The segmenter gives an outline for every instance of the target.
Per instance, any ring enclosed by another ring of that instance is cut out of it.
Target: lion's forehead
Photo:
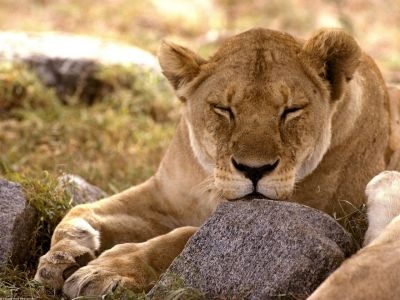
[[[233,82],[228,85],[228,89],[235,92],[230,98],[230,105],[237,107],[253,108],[252,112],[256,113],[268,108],[271,109],[279,108],[285,105],[292,93],[289,85],[282,81],[272,82],[266,83],[262,86],[252,83],[244,83],[239,81],[237,82]]]
[[[271,31],[266,31],[257,29],[249,32],[240,37],[236,37],[226,42],[219,50],[215,56],[210,59],[208,66],[204,67],[205,76],[200,76],[201,80],[193,86],[202,86],[200,93],[211,98],[211,102],[237,106],[244,105],[248,107],[247,111],[252,107],[262,110],[269,107],[279,108],[285,105],[290,97],[297,98],[315,97],[309,93],[315,89],[315,84],[310,79],[310,75],[300,55],[301,45],[292,37]]]
[[[284,48],[280,49],[275,48],[273,49],[262,47],[244,47],[232,53],[228,53],[222,58],[215,61],[211,59],[210,63],[215,66],[215,70],[222,69],[231,70],[231,72],[237,72],[249,78],[252,78],[256,80],[267,80],[270,78],[269,74],[273,71],[290,67],[291,68],[302,68],[298,55],[292,51],[288,50]]]
[[[240,89],[241,91],[252,94],[251,90],[258,94],[281,93],[282,89],[297,90],[301,90],[301,87],[310,83],[307,73],[302,64],[296,57],[290,57],[279,54],[275,54],[268,50],[256,50],[251,53],[246,53],[246,55],[240,55],[233,57],[228,57],[226,61],[213,64],[212,70],[209,70],[209,79],[214,82],[217,90],[230,89],[233,84],[237,93]]]
[[[312,83],[305,83],[304,80],[299,80],[293,76],[282,76],[269,81],[255,81],[245,77],[239,76],[227,76],[222,79],[217,79],[217,83],[213,89],[208,89],[209,86],[206,86],[207,94],[206,100],[211,103],[216,103],[234,107],[242,107],[253,108],[257,111],[270,107],[274,109],[278,109],[288,104],[289,100],[299,101],[303,102],[305,101],[309,102],[312,95],[306,90],[311,88]]]
[[[266,29],[262,29],[254,29],[232,37],[223,42],[215,54],[210,60],[215,61],[223,60],[229,57],[243,57],[250,56],[253,51],[263,51],[272,59],[277,59],[281,60],[285,57],[296,55],[301,49],[301,44],[291,36],[288,34],[276,31]]]

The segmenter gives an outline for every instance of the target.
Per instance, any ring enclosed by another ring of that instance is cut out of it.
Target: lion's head
[[[164,41],[159,52],[159,60],[164,74],[173,86],[179,98],[184,102],[183,117],[188,126],[191,146],[196,157],[202,166],[213,175],[215,188],[229,201],[249,195],[260,195],[272,199],[287,199],[293,191],[296,183],[312,172],[317,167],[330,145],[331,135],[331,121],[337,105],[343,95],[346,86],[358,66],[361,50],[352,37],[339,30],[327,30],[319,31],[307,41],[303,42],[295,39],[288,34],[264,29],[254,29],[233,37],[224,42],[214,56],[206,60],[187,49]]]

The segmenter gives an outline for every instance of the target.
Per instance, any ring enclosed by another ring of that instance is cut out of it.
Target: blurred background
[[[104,0],[100,1],[80,0],[0,0],[0,134],[0,171],[3,175],[12,172],[34,175],[45,170],[56,174],[64,172],[76,173],[112,193],[144,180],[153,173],[172,134],[177,118],[179,104],[172,100],[173,96],[169,87],[157,72],[147,72],[142,68],[121,64],[117,66],[109,64],[72,84],[67,93],[64,87],[60,89],[38,72],[38,63],[34,64],[30,60],[10,62],[10,52],[20,53],[29,48],[25,42],[21,42],[21,34],[48,34],[52,37],[67,33],[71,39],[60,43],[57,39],[46,39],[40,50],[51,56],[53,51],[62,51],[64,56],[75,55],[85,51],[85,47],[75,36],[92,37],[109,42],[138,47],[154,55],[161,39],[166,38],[190,47],[206,57],[210,55],[221,41],[228,36],[258,26],[287,31],[297,36],[306,37],[313,31],[321,27],[341,27],[353,34],[365,50],[376,60],[388,82],[400,84],[400,0],[227,0]],[[114,51],[119,60],[129,59],[130,53]],[[42,40],[36,39],[34,44],[38,47]],[[85,69],[78,69],[77,73],[84,73]],[[89,99],[84,100],[87,93],[91,93]]]
[[[389,78],[399,81],[400,77],[397,73],[400,65],[399,37],[400,27],[400,0],[250,0],[246,1],[232,0],[104,0],[95,2],[88,0],[0,0],[0,30],[35,31],[56,31],[98,36],[104,38],[127,42],[151,51],[155,52],[161,38],[167,37],[198,49],[205,55],[209,54],[211,44],[226,36],[257,26],[287,31],[293,34],[305,37],[316,28],[325,27],[342,27],[355,35],[365,50],[369,53],[385,68],[394,68],[393,73],[387,70],[388,74],[394,74]]]
[[[143,181],[154,173],[172,136],[179,117],[179,104],[165,79],[161,76],[155,55],[161,39],[166,38],[196,50],[204,57],[211,55],[221,41],[227,37],[256,26],[286,31],[294,35],[305,38],[313,31],[322,27],[341,27],[355,36],[364,50],[376,60],[387,82],[400,85],[400,0],[158,0],[0,0],[0,176],[21,183],[29,202],[40,215],[28,246],[30,252],[25,264],[0,270],[0,297],[34,297],[42,299],[59,299],[54,291],[45,290],[31,281],[36,267],[38,257],[48,250],[50,237],[54,228],[68,209],[73,205],[71,199],[58,191],[57,177],[65,173],[78,174],[110,195]]]

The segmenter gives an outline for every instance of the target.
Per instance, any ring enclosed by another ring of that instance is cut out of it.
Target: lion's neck
[[[174,205],[180,205],[175,209],[182,212],[182,222],[187,225],[199,225],[205,221],[216,207],[218,203],[214,198],[207,185],[208,179],[213,175],[209,171],[205,169],[199,161],[199,157],[194,152],[190,140],[190,133],[186,122],[182,118],[176,131],[173,139],[165,155],[155,176],[161,191],[165,200]],[[191,214],[187,213],[190,210]]]
[[[339,103],[335,113],[332,120],[332,135],[330,147],[333,148],[340,145],[348,139],[354,133],[355,125],[357,120],[360,116],[364,105],[363,100],[363,91],[364,79],[360,73],[356,72],[354,75],[353,79],[349,84],[343,100]]]

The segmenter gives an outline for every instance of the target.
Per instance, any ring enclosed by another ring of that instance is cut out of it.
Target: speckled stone
[[[183,279],[186,285],[198,289],[204,293],[207,299],[304,299],[332,272],[350,255],[356,250],[350,235],[331,217],[315,209],[294,203],[262,200],[227,202],[220,205],[215,213],[189,241],[182,253],[177,257],[164,275],[148,295],[151,299],[161,299],[164,291],[173,283],[177,276]]]
[[[0,178],[0,268],[5,266],[8,261],[14,264],[13,265],[26,263],[27,255],[31,249],[29,247],[33,234],[37,220],[37,214],[33,208],[28,204],[20,185]]]

